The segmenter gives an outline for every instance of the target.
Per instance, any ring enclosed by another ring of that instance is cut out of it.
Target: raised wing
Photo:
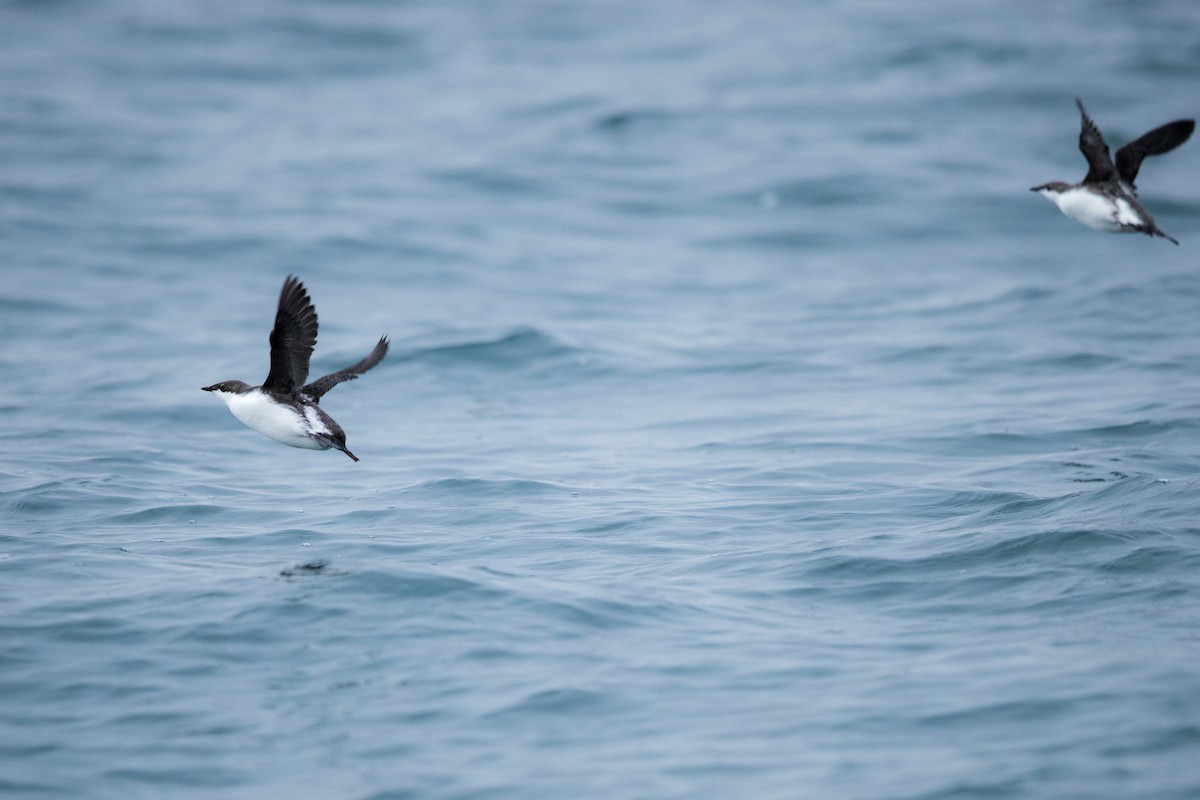
[[[1164,154],[1176,148],[1189,138],[1195,127],[1194,119],[1180,119],[1159,127],[1144,134],[1136,140],[1120,148],[1116,153],[1116,168],[1119,176],[1131,189],[1135,188],[1134,183],[1142,161],[1145,157]]]
[[[379,341],[370,353],[363,359],[351,366],[334,373],[324,376],[305,386],[301,391],[315,402],[319,402],[322,396],[339,383],[354,379],[366,372],[381,362],[388,352],[389,342],[385,335]]]
[[[1079,148],[1089,164],[1089,170],[1083,181],[1084,184],[1108,182],[1116,179],[1117,173],[1110,156],[1109,150],[1099,130],[1087,113],[1080,99],[1076,97],[1076,102],[1081,114],[1081,131],[1079,139]]]
[[[287,276],[281,291],[274,327],[270,335],[271,363],[269,374],[263,384],[263,389],[268,391],[290,393],[306,382],[312,352],[316,342],[318,329],[317,315],[303,284],[295,276]]]

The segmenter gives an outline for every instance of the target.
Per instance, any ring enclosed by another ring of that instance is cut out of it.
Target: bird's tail
[[[361,460],[347,448],[344,441],[344,436],[336,436],[328,434],[314,434],[314,438],[331,448],[336,449],[344,453],[356,463]]]
[[[1156,239],[1164,239],[1170,242],[1177,247],[1180,246],[1180,240],[1177,240],[1175,236],[1171,236],[1163,233],[1153,221],[1144,228],[1134,228],[1134,230],[1139,230],[1148,236],[1156,237]]]
[[[1166,239],[1179,247],[1179,241],[1156,227],[1149,232],[1154,236]]]

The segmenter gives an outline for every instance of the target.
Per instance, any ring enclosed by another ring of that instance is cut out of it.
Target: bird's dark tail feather
[[[361,460],[351,452],[346,446],[344,441],[340,441],[329,434],[314,435],[319,441],[331,448],[336,449],[344,453],[356,463]]]
[[[1179,241],[1161,230],[1155,225],[1151,224],[1151,226],[1142,228],[1141,231],[1150,236],[1156,238],[1163,238],[1171,242],[1177,246],[1179,246]]]
[[[1164,238],[1171,242],[1177,246],[1179,246],[1179,241],[1162,231],[1157,229],[1152,233],[1158,237]]]

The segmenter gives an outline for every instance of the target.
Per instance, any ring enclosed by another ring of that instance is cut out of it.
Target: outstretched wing
[[[317,315],[303,284],[295,276],[287,276],[281,291],[274,327],[270,335],[271,363],[269,374],[263,384],[263,389],[268,391],[290,393],[307,380],[311,355],[317,339],[318,325]]]
[[[354,379],[371,369],[383,360],[388,351],[389,341],[385,335],[379,341],[370,353],[363,359],[351,366],[334,373],[322,377],[303,387],[301,391],[315,402],[319,402],[322,396],[339,383]]]
[[[1089,164],[1089,170],[1083,181],[1083,184],[1108,182],[1116,179],[1117,173],[1110,156],[1109,150],[1099,130],[1087,113],[1080,99],[1076,97],[1076,102],[1081,114],[1081,131],[1079,139],[1079,148]]]
[[[1116,153],[1116,169],[1121,179],[1132,189],[1142,161],[1145,157],[1164,154],[1176,148],[1189,138],[1195,127],[1194,119],[1180,119],[1159,127],[1144,134],[1136,140],[1120,148]]]

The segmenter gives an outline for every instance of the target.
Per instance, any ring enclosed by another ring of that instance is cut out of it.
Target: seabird
[[[317,450],[337,449],[355,461],[360,461],[347,447],[344,430],[319,405],[320,399],[337,384],[354,379],[377,365],[387,355],[389,343],[387,336],[383,336],[367,356],[355,364],[306,384],[311,356],[317,339],[318,323],[316,312],[302,282],[294,276],[287,276],[281,291],[273,329],[270,334],[270,371],[262,386],[251,386],[239,380],[230,380],[203,387],[203,391],[216,392],[239,420],[268,437],[288,446]]]
[[[1165,238],[1178,246],[1179,242],[1159,229],[1151,216],[1137,201],[1135,179],[1144,158],[1169,152],[1185,142],[1193,132],[1196,123],[1191,119],[1177,120],[1150,131],[1117,151],[1115,166],[1100,131],[1088,115],[1080,99],[1075,98],[1082,117],[1079,147],[1090,167],[1082,183],[1072,185],[1059,180],[1031,188],[1055,203],[1066,216],[1094,229],[1116,232],[1141,232],[1153,237]]]

